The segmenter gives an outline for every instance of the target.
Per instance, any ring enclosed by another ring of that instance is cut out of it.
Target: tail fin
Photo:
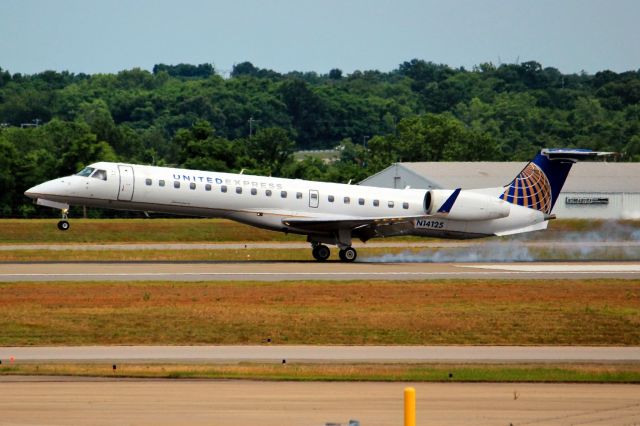
[[[602,152],[580,149],[543,149],[514,179],[510,184],[504,187],[505,191],[499,198],[510,203],[538,210],[546,214],[550,214],[564,184],[572,166],[577,160],[602,156],[612,155],[615,153]]]

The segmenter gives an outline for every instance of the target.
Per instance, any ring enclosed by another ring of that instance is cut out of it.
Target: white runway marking
[[[520,272],[561,273],[590,273],[599,272],[622,273],[635,273],[640,272],[640,264],[510,264],[506,265],[500,264],[487,264],[485,265],[459,265],[457,266],[516,272]]]
[[[326,277],[416,277],[485,276],[528,275],[535,273],[546,275],[552,275],[560,273],[564,275],[615,274],[635,274],[640,272],[640,266],[625,268],[585,268],[581,270],[576,270],[569,267],[563,268],[559,265],[554,268],[514,267],[510,266],[501,267],[497,265],[477,266],[457,265],[461,267],[470,268],[491,269],[487,271],[399,272],[262,272],[178,272],[156,273],[147,272],[139,273],[32,273],[0,274],[0,279],[5,278],[46,278],[50,279],[81,278],[89,279],[96,278],[104,279],[121,277],[136,278],[161,278],[165,277],[174,279],[180,277],[277,277],[281,279]]]
[[[358,263],[348,265],[339,263],[318,264],[312,263],[239,263],[204,264],[162,263],[86,263],[0,264],[0,281],[99,281],[140,281],[163,280],[187,281],[224,280],[281,281],[294,280],[398,280],[459,279],[487,278],[504,279],[519,279],[539,277],[565,279],[575,277],[588,278],[615,277],[629,279],[640,277],[640,263],[551,263],[505,263],[501,264],[465,263],[396,263],[380,264]]]

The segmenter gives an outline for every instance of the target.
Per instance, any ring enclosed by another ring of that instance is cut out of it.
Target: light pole
[[[256,120],[251,116],[248,121],[249,125],[249,136],[251,139],[252,135],[253,129],[253,124],[258,122],[261,120]]]

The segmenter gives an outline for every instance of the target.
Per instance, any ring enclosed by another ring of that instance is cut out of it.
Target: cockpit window
[[[91,175],[91,174],[95,169],[91,167],[87,167],[77,173],[78,176],[82,176],[87,177]]]
[[[100,170],[96,170],[91,177],[94,178],[100,179],[106,181],[107,179],[107,174],[105,170],[104,170],[98,169]]]

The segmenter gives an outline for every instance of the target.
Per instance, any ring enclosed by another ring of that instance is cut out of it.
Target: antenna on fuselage
[[[242,168],[244,169],[240,169],[242,170],[238,173],[241,175],[243,174],[246,169]]]

